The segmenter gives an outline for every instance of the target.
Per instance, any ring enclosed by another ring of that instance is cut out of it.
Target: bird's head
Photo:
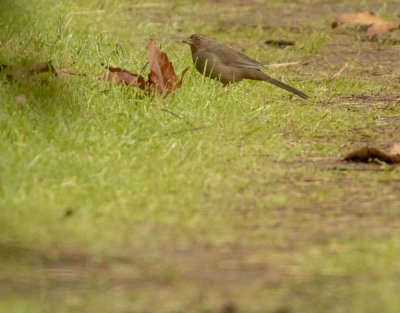
[[[190,48],[200,48],[209,40],[205,35],[199,34],[192,34],[192,35],[185,39],[183,42],[188,44],[192,47]]]

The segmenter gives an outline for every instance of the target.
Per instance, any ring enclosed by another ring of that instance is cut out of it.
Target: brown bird
[[[249,57],[211,39],[201,34],[193,34],[182,42],[189,44],[191,48],[193,62],[194,62],[197,70],[212,78],[220,80],[224,85],[244,79],[248,79],[266,81],[297,95],[307,100],[308,96],[302,92],[286,84],[267,75],[261,71],[261,64],[255,60]]]

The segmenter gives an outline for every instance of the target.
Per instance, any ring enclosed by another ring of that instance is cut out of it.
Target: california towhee
[[[182,42],[189,44],[191,48],[193,62],[194,62],[197,70],[201,73],[205,72],[206,75],[212,78],[219,79],[224,85],[244,79],[260,80],[268,82],[306,99],[309,97],[306,94],[267,75],[260,70],[262,65],[255,60],[249,57],[215,41],[201,34],[193,34]]]

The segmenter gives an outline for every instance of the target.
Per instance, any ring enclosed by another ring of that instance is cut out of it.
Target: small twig
[[[182,119],[182,116],[178,115],[178,114],[171,111],[165,108],[161,108],[161,111],[163,111],[168,113],[180,119]]]
[[[177,131],[164,134],[164,136],[176,135],[188,132],[198,131],[199,130],[207,128],[214,124],[213,122],[212,124],[208,125],[206,125],[194,128],[186,129],[181,131]]]
[[[267,66],[269,67],[277,68],[281,67],[285,67],[293,65],[296,65],[300,63],[301,62],[288,62],[286,63],[271,64]]]
[[[324,120],[322,119],[326,119],[324,118],[328,116],[328,112],[326,112],[324,116],[319,119],[318,122]]]
[[[149,64],[149,63],[147,60],[144,66],[143,66],[139,74],[140,75],[142,75],[143,72]]]
[[[166,112],[180,119],[183,119],[183,116],[180,115],[169,110],[165,108],[161,108],[161,112],[162,111]],[[189,127],[193,127],[193,123],[189,121],[185,120],[184,121]]]
[[[71,12],[71,14],[78,15],[95,14],[101,14],[105,13],[105,10],[87,10],[85,11],[77,11]]]
[[[328,116],[328,112],[326,112],[324,116],[319,119],[315,124],[314,129],[313,127],[312,133],[314,133],[320,124],[320,122]]]
[[[164,136],[177,135],[185,133],[190,132],[198,131],[209,127],[216,123],[214,122],[215,123],[211,123],[211,124],[198,127],[186,129],[179,131],[177,131],[166,133],[159,136]],[[152,137],[145,136],[147,137],[144,137],[138,138],[138,140],[143,141],[148,140]]]
[[[348,67],[348,63],[344,63],[346,64],[337,72],[332,76],[331,80],[335,79],[336,78],[341,75],[342,72]]]

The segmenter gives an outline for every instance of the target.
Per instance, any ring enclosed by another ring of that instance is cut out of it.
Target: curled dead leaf
[[[166,96],[175,90],[181,87],[184,76],[188,70],[188,67],[182,72],[180,80],[178,81],[179,77],[175,72],[173,65],[169,60],[167,54],[159,49],[155,44],[153,40],[151,40],[147,45],[147,55],[150,71],[147,82],[142,75],[132,73],[125,69],[117,67],[106,66],[102,64],[105,68],[109,70],[108,74],[101,77],[102,80],[106,80],[110,83],[114,82],[116,83],[128,85],[140,88],[144,90],[148,93],[152,93],[156,92],[160,95]]]
[[[108,68],[109,72],[108,75],[104,75],[102,79],[108,79],[106,80],[110,83],[122,83],[126,85],[130,85],[145,90],[146,88],[146,83],[145,79],[142,75],[134,74],[123,68],[107,66],[103,64],[100,65],[104,66],[107,70]]]
[[[24,94],[20,94],[18,95],[17,95],[15,99],[17,103],[23,106],[26,105],[27,101],[26,95]]]
[[[40,62],[32,64],[21,66],[9,67],[9,70],[7,74],[9,78],[17,79],[26,79],[30,77],[40,73],[49,72],[53,73],[58,77],[66,79],[70,77],[71,73],[69,73],[67,69],[63,68],[59,68],[53,65],[51,61],[44,62]],[[87,74],[72,74],[77,75],[85,76]]]
[[[53,66],[51,62],[40,62],[38,63],[25,65],[23,66],[12,67],[10,68],[8,73],[9,77],[14,78],[27,78],[39,73],[48,72],[53,72]]]
[[[178,77],[171,62],[169,60],[167,54],[159,49],[155,44],[153,40],[149,40],[151,41],[147,45],[147,56],[149,63],[150,69],[150,73],[148,77],[148,83],[152,88],[156,89],[159,94],[163,94],[167,95],[182,85],[182,79],[188,69],[187,67],[181,74],[181,80],[177,83]]]
[[[373,148],[367,147],[363,148],[355,151],[349,154],[344,157],[343,161],[354,162],[368,162],[371,160],[376,159],[389,164],[395,164],[400,163],[400,154],[398,150],[390,150],[387,152]],[[394,149],[400,149],[396,144]],[[398,152],[394,154],[393,152]]]
[[[387,152],[391,155],[400,155],[400,143],[393,143],[388,147]]]
[[[189,69],[190,68],[186,68],[182,71],[181,75],[181,79],[173,86],[172,90],[174,90],[180,88],[183,82],[183,78],[186,73]]]
[[[86,75],[86,73],[81,74],[71,73],[66,69],[64,68],[58,68],[54,66],[53,65],[53,70],[56,76],[57,76],[64,79],[69,79],[71,75],[87,76]]]
[[[368,39],[374,39],[380,35],[393,30],[400,28],[400,22],[395,22],[387,21],[379,18],[375,16],[373,12],[365,11],[366,12],[343,14],[338,16],[332,23],[332,28],[334,28],[341,24],[357,25],[364,26],[368,26],[367,35],[366,33]]]

